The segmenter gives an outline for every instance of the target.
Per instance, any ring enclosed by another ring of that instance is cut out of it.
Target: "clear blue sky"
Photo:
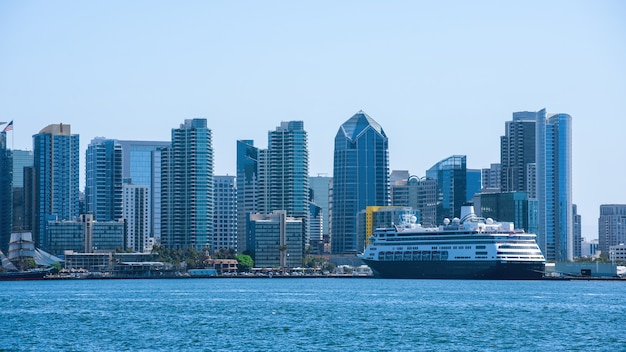
[[[573,118],[573,199],[583,217],[583,237],[596,238],[599,204],[626,202],[626,1],[148,1],[0,1],[0,121],[14,120],[14,149],[32,149],[32,135],[50,123],[71,123],[72,132],[80,134],[83,160],[87,144],[96,136],[119,139],[170,140],[170,131],[187,118],[206,117],[213,132],[216,174],[235,174],[235,140],[252,138],[259,147],[267,147],[267,132],[287,120],[303,120],[309,135],[310,174],[332,174],[333,140],[340,125],[361,108],[382,125],[390,139],[390,169],[403,169],[421,177],[435,162],[454,154],[465,154],[470,168],[483,168],[499,161],[499,139],[512,112],[545,108],[551,113],[569,113]]]

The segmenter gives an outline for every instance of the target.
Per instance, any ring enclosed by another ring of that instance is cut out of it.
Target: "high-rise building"
[[[333,254],[354,254],[358,252],[359,245],[357,241],[357,214],[368,206],[388,206],[390,201],[389,164],[388,139],[382,127],[363,111],[359,111],[340,126],[335,138],[332,196],[331,232],[331,249]]]
[[[285,210],[288,217],[298,218],[302,219],[303,232],[302,237],[302,253],[309,242],[308,224],[309,214],[308,137],[302,121],[282,122],[275,130],[268,133],[268,149],[260,154],[260,166],[259,171],[261,183],[259,209],[261,213],[269,213],[280,210]]]
[[[24,167],[32,167],[34,160],[33,152],[28,150],[13,150],[13,188],[24,188]]]
[[[227,249],[233,249],[237,252],[237,190],[235,180],[235,176],[230,176],[214,176],[214,228],[212,244],[213,251],[217,251],[222,248]]]
[[[426,178],[437,180],[437,191],[438,195],[437,208],[437,219],[436,224],[442,224],[445,217],[451,219],[460,217],[461,213],[461,208],[467,201],[467,179],[466,156],[462,155],[453,155],[433,165],[426,173]]]
[[[86,213],[93,214],[95,221],[116,221],[122,217],[123,198],[122,161],[122,146],[115,140],[98,137],[93,139],[87,148],[86,157],[86,178],[85,195]]]
[[[481,179],[482,174],[482,170],[478,169],[467,169],[466,178],[466,202],[471,202],[475,194],[481,193],[482,183]]]
[[[25,168],[32,168],[33,164],[33,152],[28,150],[12,150],[13,162],[13,206],[12,227],[14,232],[31,230],[29,225],[32,219],[25,217],[25,190],[24,186],[25,174]]]
[[[323,221],[322,224],[322,235],[328,237],[329,233],[330,226],[329,219],[329,200],[330,184],[332,177],[320,175],[309,177],[310,196],[310,200],[314,203],[321,208]]]
[[[535,127],[537,119],[537,112],[513,112],[513,121],[507,121],[505,125],[505,136],[501,136],[501,192],[528,192],[527,182],[528,178],[528,172],[527,165],[535,162]]]
[[[555,114],[546,116],[545,108],[537,112],[536,125],[536,178],[539,220],[538,225],[538,243],[547,260],[560,262],[573,260],[574,248],[572,209],[572,133],[571,127],[572,119],[568,114]]]
[[[117,142],[122,146],[123,160],[123,178],[125,182],[129,182],[134,185],[143,185],[149,187],[149,229],[151,240],[160,244],[161,231],[161,149],[170,145],[170,142],[162,141],[143,141],[121,140]]]
[[[125,183],[123,186],[123,217],[127,222],[126,248],[138,253],[146,253],[151,251],[151,247],[149,219],[150,208],[149,185],[137,185]]]
[[[79,186],[79,135],[71,133],[71,126],[63,124],[53,124],[46,127],[33,137],[34,164],[33,169],[34,173],[33,194],[34,198],[33,233],[36,245],[46,251],[51,243],[47,231],[47,221],[76,220],[80,213]]]
[[[254,249],[247,246],[251,243],[251,239],[247,238],[247,232],[246,227],[248,214],[259,212],[258,202],[259,192],[259,150],[254,145],[252,140],[237,140],[236,173],[237,199],[237,244],[236,248],[238,253]]]
[[[6,148],[6,132],[0,132],[0,250],[7,255],[12,228],[13,210],[13,192],[12,187],[13,181],[13,157],[11,152],[12,151]]]
[[[625,243],[626,243],[626,204],[604,204],[600,206],[600,215],[598,221],[598,230],[599,250],[604,254],[609,254],[609,247]]]
[[[574,245],[574,258],[578,258],[582,257],[582,244],[583,240],[582,235],[582,219],[581,215],[577,213],[577,205],[573,203],[572,208],[573,213],[572,215],[573,219]]]
[[[179,128],[172,129],[172,141],[171,146],[162,149],[161,178],[161,243],[169,248],[178,249],[186,249],[193,248],[202,251],[211,246],[211,240],[213,236],[213,154],[211,130],[207,128],[207,119],[187,119]]]
[[[483,193],[479,195],[480,199],[480,211],[481,217],[494,219],[503,222],[513,222],[516,229],[524,229],[527,233],[532,229],[536,228],[536,224],[528,223],[533,218],[529,216],[529,201],[525,192],[500,192],[496,193]]]
[[[497,163],[492,163],[489,168],[482,169],[482,190],[490,190],[499,191],[501,188],[501,164]]]
[[[428,227],[437,226],[436,217],[438,195],[437,190],[437,180],[424,177],[421,178],[415,175],[409,176],[408,172],[400,174],[396,171],[392,171],[392,179],[394,174],[398,176],[391,184],[391,205],[397,207],[410,207],[414,211],[420,222],[423,226]]]

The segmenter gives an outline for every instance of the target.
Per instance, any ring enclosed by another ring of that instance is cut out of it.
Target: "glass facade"
[[[213,154],[211,130],[207,128],[207,119],[192,119],[186,121],[177,129],[172,129],[172,146],[161,149],[161,243],[171,248],[180,249],[194,248],[200,251],[210,247],[213,236],[213,215],[214,211],[213,186]]]
[[[303,219],[299,218],[286,217],[286,211],[276,211],[270,214],[248,214],[249,219],[248,230],[254,244],[253,248],[255,267],[269,268],[288,267],[298,267],[302,265],[303,254],[301,249],[302,245]]]
[[[46,231],[48,220],[76,220],[80,212],[79,181],[79,136],[71,133],[70,125],[57,124],[48,126],[33,136],[34,156],[34,192],[33,233],[37,247],[48,250],[52,240]]]
[[[237,199],[237,252],[241,253],[249,249],[252,250],[254,245],[248,237],[246,227],[248,214],[258,212],[258,196],[259,192],[258,185],[259,180],[258,176],[259,168],[259,152],[258,148],[254,147],[254,142],[251,140],[238,140],[236,146],[237,157],[236,177]]]
[[[121,140],[117,142],[122,146],[123,160],[123,181],[130,182],[135,185],[143,185],[149,187],[150,214],[149,224],[150,228],[150,237],[153,237],[155,242],[159,243],[161,235],[161,193],[161,156],[160,149],[168,146],[172,143],[163,141],[143,141]]]
[[[263,213],[269,213],[279,210],[285,210],[289,217],[302,219],[302,253],[309,241],[308,225],[309,213],[308,142],[308,138],[302,121],[282,122],[275,130],[268,133],[268,150],[260,153],[259,170],[261,186],[259,190],[260,194],[259,211]]]
[[[122,185],[122,146],[114,140],[101,138],[94,138],[88,147],[86,154],[86,178],[85,195],[86,213],[93,214],[95,221],[116,221],[122,217],[123,198]]]
[[[364,112],[359,111],[344,123],[340,128],[335,138],[334,155],[331,226],[331,249],[333,254],[355,254],[361,246],[357,239],[357,214],[368,206],[388,206],[390,201],[388,139],[382,127]]]
[[[574,256],[572,206],[572,178],[571,157],[572,153],[571,132],[571,117],[566,114],[556,114],[546,117],[545,108],[537,112],[536,129],[536,178],[538,206],[538,241],[546,260],[555,261],[572,261]]]
[[[436,224],[442,224],[445,217],[451,219],[460,217],[461,209],[462,205],[467,202],[467,179],[466,156],[462,155],[454,155],[437,163],[426,172],[426,178],[437,180],[437,192],[438,196],[437,207],[437,217]]]

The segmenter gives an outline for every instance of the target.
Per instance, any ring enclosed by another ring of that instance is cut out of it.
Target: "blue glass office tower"
[[[185,121],[176,129],[172,129],[172,144],[161,151],[161,172],[162,178],[161,191],[162,225],[161,243],[169,248],[178,249],[185,249],[194,248],[201,251],[211,246],[213,234],[213,154],[211,130],[207,128],[207,119],[191,119]]]
[[[160,243],[161,232],[161,149],[169,146],[172,143],[164,141],[146,141],[118,140],[119,144],[122,146],[123,160],[123,179],[125,183],[149,187],[149,207],[148,211],[149,217],[149,236],[154,238],[155,243]]]
[[[122,185],[122,147],[117,141],[109,139],[99,138],[95,138],[91,142],[87,149],[86,156],[86,179],[85,196],[86,212],[93,215],[94,220],[102,222],[105,221],[116,221],[122,217],[123,194]]]
[[[236,146],[237,150],[236,171],[237,203],[237,252],[241,253],[245,251],[254,249],[254,244],[248,236],[247,225],[247,218],[248,214],[259,212],[258,204],[259,180],[258,174],[259,170],[259,150],[254,145],[253,140],[238,140]]]
[[[47,251],[50,244],[50,239],[47,233],[47,221],[52,220],[60,221],[65,220],[75,221],[79,215],[80,210],[79,189],[79,135],[71,134],[71,125],[54,124],[46,127],[33,137],[34,161],[33,169],[34,175],[34,195],[33,234],[37,246]]]
[[[8,248],[12,227],[12,192],[13,164],[11,151],[6,148],[6,132],[0,132],[0,249],[6,256],[8,253]]]
[[[331,250],[333,254],[355,254],[366,244],[357,242],[357,214],[368,206],[388,206],[390,201],[388,139],[382,127],[363,111],[359,111],[340,126],[335,138],[332,205],[331,220]]]
[[[572,151],[571,116],[566,114],[555,114],[546,116],[546,111],[543,109],[537,112],[536,123],[536,176],[538,207],[538,241],[546,260],[560,262],[573,260],[574,247],[573,242],[572,175]]]
[[[467,180],[466,155],[454,155],[437,163],[425,172],[428,179],[433,179],[437,180],[437,191],[438,195],[437,210],[437,224],[442,224],[445,217],[451,219],[460,217],[461,206],[467,201]]]

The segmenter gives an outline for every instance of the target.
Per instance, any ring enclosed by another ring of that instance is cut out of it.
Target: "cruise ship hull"
[[[388,278],[411,279],[481,279],[504,280],[525,280],[542,279],[545,268],[544,262],[484,261],[379,261],[364,259],[363,260],[372,270],[377,277]]]

